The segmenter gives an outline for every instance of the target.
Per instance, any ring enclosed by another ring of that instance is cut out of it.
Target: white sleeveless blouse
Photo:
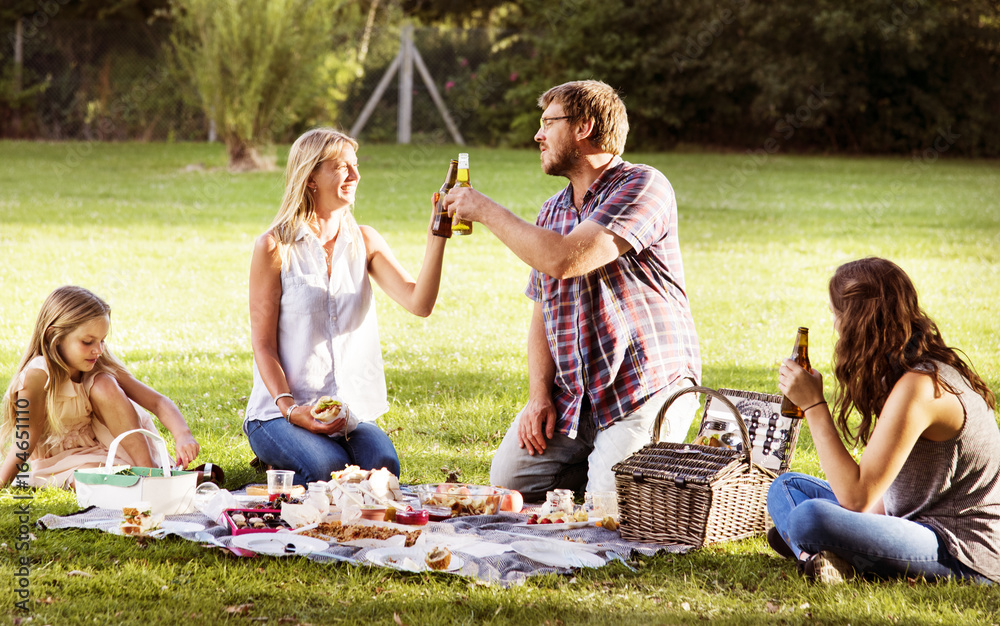
[[[359,231],[343,224],[335,244],[329,278],[322,244],[310,228],[302,226],[290,246],[281,270],[282,291],[278,324],[278,346],[279,358],[295,402],[304,405],[312,404],[323,395],[338,396],[361,421],[373,421],[388,410],[387,395],[373,293],[367,270],[365,246]],[[261,378],[255,360],[253,366],[253,385],[244,420],[269,420],[283,417]]]

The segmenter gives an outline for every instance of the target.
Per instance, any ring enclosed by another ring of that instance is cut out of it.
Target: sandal
[[[854,579],[858,574],[852,565],[831,551],[822,551],[812,555],[799,563],[803,575],[808,579],[814,582],[830,584],[837,584]]]
[[[769,545],[777,554],[786,559],[790,559],[794,560],[796,556],[775,527],[771,527],[767,532],[766,537]]]

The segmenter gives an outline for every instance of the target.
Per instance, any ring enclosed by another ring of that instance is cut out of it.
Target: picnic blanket
[[[530,576],[549,573],[567,574],[583,566],[599,566],[617,560],[624,563],[636,554],[651,556],[662,551],[681,553],[691,549],[687,546],[665,546],[625,541],[619,533],[594,526],[552,530],[543,525],[525,526],[526,514],[502,514],[461,517],[427,525],[404,527],[410,530],[421,529],[421,535],[428,543],[448,545],[462,560],[461,568],[452,573],[503,586],[518,584]],[[222,526],[200,512],[166,517],[163,534],[230,549],[233,538],[228,527]],[[122,518],[121,510],[92,507],[65,516],[45,515],[36,522],[41,529],[94,529],[115,533]],[[380,548],[331,543],[327,549],[302,555],[311,560],[323,563],[348,563],[356,565],[372,565],[369,555]],[[542,555],[553,550],[575,565],[558,566],[548,565],[524,554]]]

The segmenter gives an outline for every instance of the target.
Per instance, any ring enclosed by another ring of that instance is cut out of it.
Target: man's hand
[[[530,399],[519,418],[518,425],[518,442],[520,448],[527,448],[529,455],[543,454],[547,446],[546,440],[554,436],[557,416],[555,408],[550,399],[540,400]]]
[[[444,198],[444,206],[453,219],[457,218],[475,222],[483,223],[490,209],[503,208],[488,197],[473,188],[456,186],[452,188]]]

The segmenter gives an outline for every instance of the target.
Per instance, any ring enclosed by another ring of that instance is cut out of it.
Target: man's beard
[[[571,172],[575,170],[578,165],[581,154],[578,148],[574,146],[566,148],[557,148],[551,145],[547,148],[548,160],[547,162],[543,159],[542,163],[543,171],[547,175],[568,177]]]

